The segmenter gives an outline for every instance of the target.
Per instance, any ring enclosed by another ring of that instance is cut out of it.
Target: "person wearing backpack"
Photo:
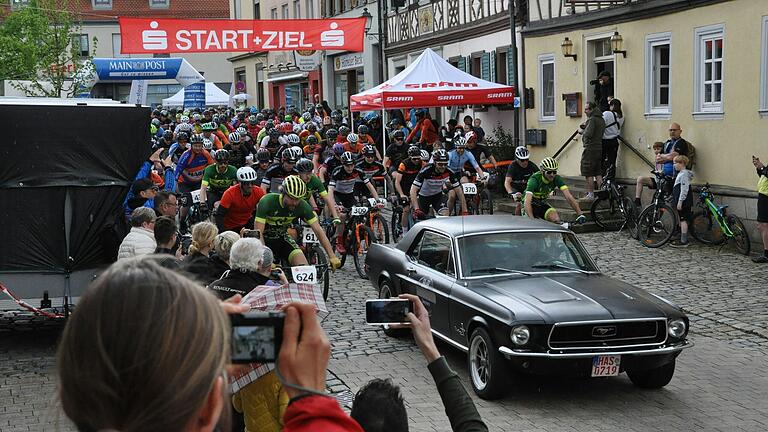
[[[604,121],[606,125],[602,139],[602,170],[604,178],[610,175],[615,178],[616,168],[616,163],[619,145],[618,138],[624,123],[624,119],[620,100],[616,99],[611,99],[609,103],[609,110],[602,113]],[[608,170],[613,165],[613,171],[609,173]]]

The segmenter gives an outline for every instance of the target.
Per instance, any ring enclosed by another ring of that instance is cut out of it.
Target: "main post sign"
[[[365,24],[365,18],[285,20],[202,20],[139,18],[126,18],[120,17],[119,21],[121,33],[121,53],[126,54],[137,54],[195,52],[238,52],[267,51],[325,50],[363,51]]]

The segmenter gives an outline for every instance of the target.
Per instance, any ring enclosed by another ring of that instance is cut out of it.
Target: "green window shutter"
[[[458,63],[457,68],[462,71],[466,72],[466,58],[462,56],[458,58]]]
[[[481,58],[481,74],[480,78],[487,81],[490,80],[490,53],[484,52]]]
[[[467,56],[466,59],[465,68],[465,72],[471,74],[472,74],[472,67],[473,63],[472,58],[471,56]]]
[[[514,85],[517,81],[517,64],[516,57],[513,52],[511,48],[507,48],[507,85]]]
[[[496,82],[497,80],[496,59],[496,52],[494,49],[490,54],[490,81],[492,82]]]

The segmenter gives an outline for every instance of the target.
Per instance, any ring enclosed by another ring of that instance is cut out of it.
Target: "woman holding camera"
[[[133,258],[114,264],[97,278],[85,292],[67,323],[57,353],[58,394],[64,412],[81,432],[211,432],[215,430],[229,430],[227,383],[231,326],[226,313],[244,313],[248,308],[231,302],[223,303],[189,279],[161,267],[150,259]],[[315,315],[314,306],[294,303],[286,306],[282,344],[277,365],[290,402],[284,416],[284,432],[345,431],[363,432],[361,427],[342,411],[335,399],[325,394],[325,379],[331,346]]]

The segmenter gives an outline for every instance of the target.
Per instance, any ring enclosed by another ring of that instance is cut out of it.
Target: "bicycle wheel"
[[[355,267],[359,276],[364,279],[368,279],[365,269],[365,260],[371,244],[378,243],[375,233],[368,227],[362,224],[358,226],[359,243],[357,240],[353,240],[355,246],[347,251],[352,254]],[[352,234],[352,235],[354,239],[354,234]]]
[[[329,289],[328,267],[329,265],[328,260],[324,252],[316,245],[311,245],[307,251],[307,259],[309,264],[315,266],[317,269],[317,284],[322,287],[323,300],[327,300]]]
[[[638,219],[639,240],[644,246],[654,248],[661,247],[669,241],[678,225],[678,217],[676,212],[667,204],[662,204],[658,206],[651,205],[645,208]]]
[[[631,237],[637,239],[638,237],[638,232],[637,219],[636,215],[637,211],[634,203],[632,199],[627,196],[623,196],[621,202],[623,207],[623,211],[625,215],[626,222],[625,226],[626,226],[629,232]]]
[[[719,225],[709,210],[702,210],[696,212],[693,217],[690,229],[692,235],[696,240],[708,245],[721,245],[726,239]]]
[[[372,228],[379,243],[389,244],[390,240],[390,236],[389,225],[385,221],[382,215],[379,214],[374,217],[373,222],[373,226]]]
[[[598,198],[593,201],[590,210],[591,215],[596,224],[606,231],[614,231],[619,229],[624,224],[625,216],[620,207],[619,202],[612,196],[605,198]]]
[[[480,199],[478,207],[479,213],[477,214],[484,214],[493,215],[493,198],[491,192],[487,189],[483,189],[480,194]]]
[[[402,219],[402,211],[393,211],[391,217],[391,231],[392,241],[395,243],[399,242],[403,235],[403,229],[401,221]]]
[[[736,247],[739,252],[745,255],[749,255],[751,247],[751,244],[748,233],[741,219],[734,215],[727,215],[726,222],[733,234],[733,238]]]

